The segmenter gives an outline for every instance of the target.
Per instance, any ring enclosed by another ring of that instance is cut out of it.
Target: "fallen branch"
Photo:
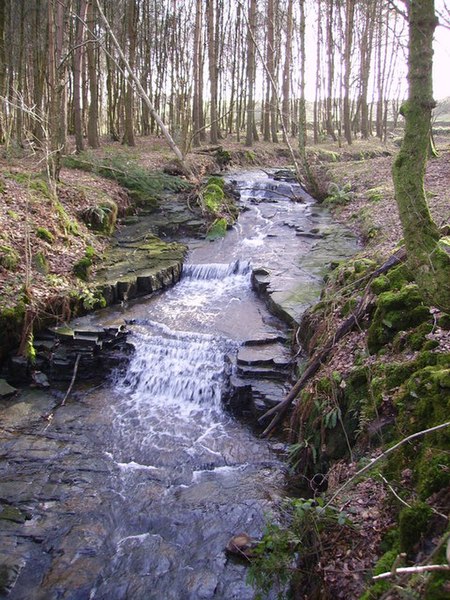
[[[408,567],[403,567],[397,568],[393,571],[386,572],[372,577],[373,580],[380,580],[395,576],[395,575],[419,573],[430,571],[450,571],[450,566],[443,564],[439,564],[437,565],[423,565]]]
[[[394,254],[377,269],[373,272],[366,287],[364,294],[354,312],[342,323],[334,334],[325,344],[320,351],[316,352],[311,358],[307,367],[303,374],[283,400],[274,407],[270,409],[259,418],[260,423],[269,417],[273,417],[271,422],[263,432],[261,436],[268,436],[273,430],[283,419],[290,406],[295,399],[306,384],[325,362],[339,341],[356,326],[367,313],[373,302],[374,294],[370,292],[370,284],[372,280],[402,262],[406,257],[406,250],[402,248]]]
[[[64,406],[67,399],[70,394],[76,379],[79,364],[81,356],[80,352],[79,354],[78,352],[76,359],[74,367],[74,369],[71,381],[68,389],[60,405],[60,406]]]

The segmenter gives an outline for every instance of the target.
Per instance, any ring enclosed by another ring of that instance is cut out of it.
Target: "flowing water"
[[[112,325],[128,319],[134,354],[125,373],[117,373],[113,381],[97,390],[79,390],[68,404],[55,411],[53,421],[44,424],[39,415],[45,407],[32,394],[10,418],[32,420],[33,427],[8,440],[7,481],[2,496],[13,496],[33,517],[25,522],[21,537],[14,528],[3,538],[9,563],[16,566],[18,580],[9,598],[141,600],[251,599],[254,591],[245,583],[245,565],[228,557],[224,549],[230,537],[241,532],[260,537],[267,513],[275,510],[283,490],[282,444],[258,439],[246,425],[236,420],[222,405],[236,367],[236,356],[243,343],[286,338],[286,326],[271,316],[251,288],[251,268],[264,267],[270,270],[272,295],[291,316],[298,317],[320,288],[324,265],[353,251],[355,243],[331,226],[330,217],[306,197],[301,204],[288,198],[301,193],[297,186],[275,182],[264,175],[246,174],[235,178],[245,210],[226,238],[213,243],[197,241],[193,246],[180,283],[166,292],[122,309],[105,311],[81,320],[77,326]],[[278,382],[280,400],[287,382]]]

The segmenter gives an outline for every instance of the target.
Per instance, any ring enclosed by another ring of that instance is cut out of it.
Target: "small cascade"
[[[137,324],[132,341],[135,347],[135,353],[124,379],[118,383],[118,389],[128,396],[134,405],[139,404],[141,409],[148,405],[154,408],[159,405],[175,407],[187,415],[201,407],[203,411],[216,412],[220,410],[222,395],[226,388],[230,373],[230,365],[226,358],[226,353],[230,348],[230,343],[220,337],[199,333],[174,331],[165,325],[147,320]]]
[[[221,279],[237,275],[245,276],[250,274],[251,269],[249,261],[237,260],[229,264],[188,264],[184,265],[182,274],[183,278],[194,280],[208,280]]]

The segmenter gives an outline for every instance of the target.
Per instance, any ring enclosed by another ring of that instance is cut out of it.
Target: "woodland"
[[[330,266],[320,300],[307,311],[294,336],[294,351],[307,355],[289,395],[261,418],[261,435],[280,434],[288,443],[290,499],[286,501],[282,522],[268,523],[263,539],[240,548],[257,598],[269,597],[273,587],[285,598],[421,598],[437,600],[449,597],[450,422],[450,99],[433,100],[433,37],[438,27],[450,32],[450,3],[430,0],[110,0],[0,0],[0,362],[6,365],[11,355],[20,355],[29,366],[35,359],[34,337],[41,328],[109,304],[94,282],[114,233],[123,221],[155,206],[163,193],[185,194],[187,206],[202,220],[202,235],[225,235],[238,214],[210,176],[233,168],[288,167],[304,187],[358,235],[363,247],[353,259]],[[9,575],[0,570],[0,595],[11,590]]]

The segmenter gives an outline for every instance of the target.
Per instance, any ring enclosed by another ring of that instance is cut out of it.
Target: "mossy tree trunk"
[[[408,66],[409,96],[401,111],[405,118],[405,132],[403,142],[393,167],[393,175],[396,199],[403,230],[409,265],[424,296],[433,304],[450,313],[450,240],[445,238],[441,239],[438,228],[432,219],[427,202],[424,183],[430,136],[431,120],[431,111],[435,105],[432,92],[432,45],[434,30],[437,23],[434,7],[434,0],[412,0],[409,4],[409,51]]]

